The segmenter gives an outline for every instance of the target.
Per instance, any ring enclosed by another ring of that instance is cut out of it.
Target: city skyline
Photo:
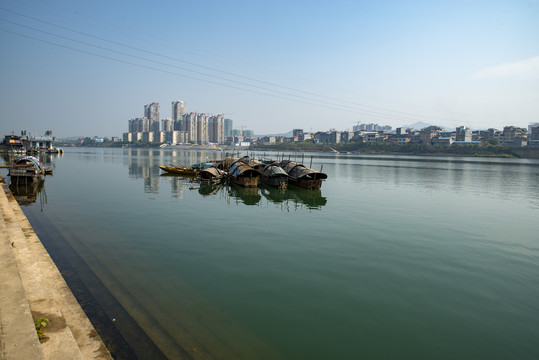
[[[40,133],[50,128],[60,137],[89,135],[122,136],[126,119],[139,117],[139,106],[151,99],[160,99],[163,104],[183,99],[194,112],[221,113],[258,134],[283,133],[295,128],[318,130],[333,128],[345,130],[358,123],[385,123],[394,128],[420,122],[448,127],[465,126],[475,129],[499,128],[510,125],[524,128],[539,120],[539,27],[539,3],[535,1],[467,1],[402,3],[394,0],[375,3],[338,1],[333,3],[281,2],[266,4],[165,2],[150,6],[143,2],[77,3],[61,0],[43,3],[30,0],[26,2],[13,1],[2,5],[0,12],[0,40],[4,50],[0,63],[3,78],[2,103],[5,110],[0,125],[0,131],[5,134],[20,128]],[[159,121],[175,115],[166,108],[159,116]]]
[[[224,115],[220,114],[215,115],[211,114],[191,112],[187,112],[187,105],[185,101],[177,100],[172,102],[171,110],[172,118],[165,118],[159,121],[160,109],[160,103],[154,101],[150,104],[144,105],[144,116],[131,119],[128,122],[128,131],[123,133],[122,137],[124,141],[132,142],[143,141],[143,142],[194,143],[204,144],[209,142],[218,143],[224,143],[226,137],[230,136],[230,132],[232,127],[232,120],[224,118]]]

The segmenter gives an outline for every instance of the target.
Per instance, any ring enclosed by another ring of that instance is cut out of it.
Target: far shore
[[[387,145],[356,143],[346,143],[331,145],[297,143],[268,145],[252,145],[248,147],[243,147],[231,145],[165,145],[157,143],[139,144],[111,143],[97,144],[89,147],[118,147],[136,149],[145,149],[197,150],[220,151],[224,152],[233,151],[241,152],[245,151],[268,152],[281,152],[303,153],[307,152],[322,153],[331,153],[365,155],[425,156],[430,157],[436,156],[459,157],[510,158],[520,158],[539,159],[539,147],[516,147],[469,145],[465,146],[429,146],[422,144],[416,144],[412,146],[402,145]],[[8,148],[0,147],[0,153],[8,153]],[[65,147],[76,147],[72,144],[61,144]]]

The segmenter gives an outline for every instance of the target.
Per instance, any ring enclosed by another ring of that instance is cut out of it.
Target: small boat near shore
[[[198,176],[199,172],[197,169],[194,169],[190,167],[184,166],[159,166],[160,169],[170,174],[182,175],[187,176]]]
[[[37,182],[45,175],[52,175],[52,169],[48,169],[36,158],[32,156],[25,156],[15,160],[13,164],[9,168],[9,174],[11,181],[12,184],[28,184],[32,183]]]

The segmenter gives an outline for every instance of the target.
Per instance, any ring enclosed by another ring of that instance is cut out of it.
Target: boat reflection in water
[[[327,199],[321,195],[321,189],[312,190],[296,187],[289,187],[284,190],[272,187],[265,187],[261,188],[262,195],[267,199],[273,203],[296,204],[301,204],[305,205],[310,209],[319,209],[327,204]]]
[[[231,184],[228,188],[228,194],[231,198],[236,200],[236,202],[241,202],[246,205],[255,205],[259,203],[261,199],[259,192],[259,187],[245,187],[235,184]]]
[[[32,204],[36,202],[38,198],[40,199],[41,211],[43,211],[43,207],[47,200],[46,194],[44,186],[45,180],[40,179],[37,181],[32,183],[24,184],[20,184],[12,183],[9,187],[13,195],[17,202],[21,206],[27,206]]]
[[[224,186],[223,184],[209,183],[201,182],[198,191],[202,196],[208,196],[217,195],[217,194]]]
[[[218,184],[205,184],[201,182],[199,186],[189,182],[190,189],[197,190],[199,194],[205,197],[212,196],[217,196],[230,203],[243,204],[248,206],[259,205],[264,205],[264,198],[268,203],[280,205],[283,211],[288,211],[293,208],[320,209],[327,204],[327,199],[323,197],[320,190],[310,190],[293,186],[283,189],[262,185],[256,188],[248,188],[234,184],[228,184],[224,183]]]

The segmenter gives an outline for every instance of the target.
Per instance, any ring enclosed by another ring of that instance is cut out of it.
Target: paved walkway
[[[0,175],[0,253],[0,359],[11,360],[43,359],[48,360],[103,359],[113,359],[104,345],[90,322],[66,284],[62,276],[44,248],[12,194]],[[44,330],[45,337],[41,342],[38,338],[34,325],[34,321],[41,318],[47,318],[51,322]]]

